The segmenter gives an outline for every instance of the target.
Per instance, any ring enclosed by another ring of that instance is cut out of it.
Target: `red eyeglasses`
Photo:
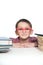
[[[32,30],[32,28],[15,28],[18,30]]]

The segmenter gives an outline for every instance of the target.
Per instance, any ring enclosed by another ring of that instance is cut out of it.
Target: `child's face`
[[[16,33],[18,34],[20,38],[25,39],[27,39],[30,35],[32,32],[32,30],[29,24],[25,22],[20,22],[18,25]]]

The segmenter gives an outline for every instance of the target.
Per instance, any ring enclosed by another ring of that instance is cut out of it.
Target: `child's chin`
[[[28,38],[29,37],[24,37],[21,39],[25,39],[24,40]]]

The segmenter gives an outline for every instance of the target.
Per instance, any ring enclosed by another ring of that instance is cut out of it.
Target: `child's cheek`
[[[32,31],[27,32],[30,34],[32,34]]]

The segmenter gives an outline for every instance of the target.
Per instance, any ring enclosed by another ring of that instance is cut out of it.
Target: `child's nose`
[[[24,29],[21,31],[26,32],[26,30]]]

